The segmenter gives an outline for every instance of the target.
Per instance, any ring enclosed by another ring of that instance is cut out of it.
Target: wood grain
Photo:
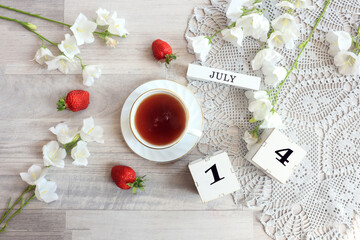
[[[145,211],[84,211],[67,211],[66,219],[67,229],[84,230],[91,229],[91,239],[109,239],[115,236],[126,236],[131,239],[153,239],[164,240],[170,237],[175,240],[186,239],[221,239],[227,240],[229,239],[248,240],[253,239],[252,232],[253,225],[252,220],[252,212],[246,211]],[[115,223],[109,226],[108,221]]]
[[[154,1],[142,0],[132,1],[120,0],[116,1],[106,0],[53,1],[39,0],[29,1],[21,0],[15,1],[3,0],[0,4],[12,6],[72,24],[80,11],[93,20],[96,16],[95,12],[98,7],[115,10],[125,19],[130,35],[125,39],[121,39],[118,47],[114,49],[105,47],[99,38],[94,43],[81,46],[80,50],[85,64],[100,64],[104,75],[90,88],[83,86],[81,75],[77,74],[64,75],[55,71],[50,72],[32,60],[36,51],[41,46],[41,41],[29,32],[14,23],[1,20],[0,29],[0,129],[0,208],[4,208],[9,196],[15,197],[25,189],[26,185],[19,177],[19,172],[26,171],[28,167],[35,163],[42,164],[42,146],[55,138],[47,129],[62,121],[72,126],[80,126],[84,118],[93,116],[97,124],[105,128],[105,144],[89,144],[91,155],[88,168],[74,167],[68,158],[65,169],[51,169],[49,175],[58,185],[59,201],[47,205],[36,200],[29,204],[22,214],[16,216],[0,239],[74,240],[87,239],[208,239],[269,239],[252,211],[236,207],[230,195],[203,205],[187,168],[188,163],[203,156],[196,149],[180,160],[164,164],[155,163],[143,159],[134,154],[126,145],[120,131],[119,121],[121,108],[126,98],[137,86],[150,80],[159,79],[170,79],[186,84],[185,76],[188,64],[194,61],[194,56],[187,52],[184,34],[188,20],[195,6],[210,4],[205,0],[160,0]],[[147,175],[148,179],[146,192],[133,195],[128,191],[121,191],[110,180],[110,168],[116,164],[131,165],[139,175]],[[55,104],[59,96],[73,89],[87,89],[91,94],[91,103],[87,110],[76,113],[68,112],[57,112]],[[5,10],[0,8],[0,15],[12,17],[31,22],[38,26],[38,31],[55,42],[60,42],[69,30],[65,27]],[[150,46],[153,41],[158,38],[168,41],[179,57],[168,69],[153,59]],[[60,53],[54,47],[50,47],[55,54]]]

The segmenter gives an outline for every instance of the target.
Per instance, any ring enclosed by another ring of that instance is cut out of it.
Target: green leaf
[[[248,121],[251,123],[257,122],[258,121],[253,118],[255,117],[253,117]]]
[[[176,60],[177,56],[176,58],[176,54],[166,54],[165,57],[165,66],[168,67],[168,63],[169,65],[172,60]]]
[[[62,111],[62,110],[66,109],[66,105],[65,101],[66,97],[66,92],[63,97],[60,97],[57,103],[57,109],[58,111]]]
[[[137,177],[135,181],[132,183],[130,183],[126,184],[134,189],[132,190],[134,194],[136,193],[138,188],[142,191],[145,191],[144,186],[145,188],[144,182],[148,180],[147,179],[143,179],[147,176],[145,175],[141,177]]]
[[[22,206],[24,206],[26,199],[24,198],[22,198],[22,204],[21,202]]]

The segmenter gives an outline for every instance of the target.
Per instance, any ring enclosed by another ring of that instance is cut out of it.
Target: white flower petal
[[[233,22],[237,20],[243,13],[243,5],[244,1],[242,0],[232,0],[230,3],[226,12],[226,15],[229,20]]]
[[[60,55],[49,61],[45,61],[48,66],[48,70],[53,70],[57,69],[61,72],[65,74],[78,70],[80,66],[78,61],[74,59],[69,59],[68,57],[61,55]]]
[[[255,120],[260,121],[264,120],[269,113],[272,108],[272,106],[271,102],[267,99],[263,98],[263,99],[254,100],[249,103],[249,108],[248,106],[249,111],[253,113],[253,116]]]
[[[110,18],[109,23],[108,31],[113,34],[119,35],[123,37],[129,34],[127,30],[125,28],[125,19],[117,17],[117,13],[114,11]]]
[[[285,78],[287,74],[287,70],[283,67],[276,66],[272,65],[267,65],[262,68],[262,71],[265,76],[265,83],[274,87],[280,82],[285,79]]]
[[[70,36],[69,34],[65,34],[65,40],[61,41],[61,42],[58,46],[59,50],[65,54],[68,58],[73,59],[76,54],[80,53],[76,40],[74,36]]]
[[[244,12],[243,10],[252,8],[251,9],[258,6],[262,4],[262,1],[250,0],[232,0],[229,5],[227,10],[226,13],[227,18],[232,22],[234,22],[239,18],[241,17]]]
[[[37,165],[32,165],[28,170],[28,172],[21,172],[20,175],[23,181],[27,182],[30,185],[36,185],[40,180],[44,178],[47,173],[47,168],[43,168]]]
[[[264,66],[269,65],[273,65],[277,63],[281,60],[282,60],[283,56],[274,50],[270,49],[263,49],[257,53],[255,57],[251,62],[253,70],[258,70]]]
[[[258,142],[258,139],[252,134],[251,134],[247,131],[245,131],[244,134],[243,139],[247,144],[247,148],[249,151],[252,147],[253,146]]]
[[[283,126],[282,121],[280,115],[276,112],[272,113],[271,111],[270,114],[269,114],[265,117],[264,121],[260,126],[260,128],[264,129],[267,128],[279,128]]]
[[[22,180],[30,185],[33,185],[33,181],[34,181],[33,177],[27,173],[23,172],[22,173],[21,171],[20,176]]]
[[[238,27],[242,27],[244,34],[244,36],[251,36],[256,39],[258,39],[264,43],[267,39],[267,34],[270,28],[270,24],[267,18],[264,17],[264,16],[257,13],[253,13],[248,15],[247,15],[240,18],[236,21],[236,26]]]
[[[51,127],[49,130],[58,137],[57,138],[57,139],[60,143],[65,144],[66,144],[72,141],[74,137],[78,134],[78,130],[76,129],[69,129],[69,127],[64,123],[60,123],[55,127]]]
[[[82,72],[83,80],[83,84],[86,86],[92,86],[95,80],[96,79],[100,78],[101,74],[101,70],[98,66],[92,65],[86,65]]]
[[[347,52],[341,51],[335,56],[334,61],[335,65],[337,66],[340,73],[344,75],[354,75],[359,73],[360,71],[360,57],[352,52]]]
[[[295,8],[294,4],[290,2],[285,0],[286,1],[282,1],[276,4],[275,6],[278,8],[293,9]]]
[[[313,7],[310,0],[295,0],[294,4],[295,8],[301,8],[312,9]]]
[[[243,37],[244,37],[243,31],[241,27],[234,27],[230,29],[225,29],[221,31],[222,36],[224,40],[231,42],[234,46],[242,46]]]
[[[109,25],[110,16],[110,12],[105,9],[100,8],[96,11],[97,15],[97,18],[96,23],[101,26],[108,25]]]
[[[87,118],[83,120],[83,124],[82,131],[88,132],[89,131],[95,126],[94,121],[95,120],[91,117],[90,117],[88,118]]]
[[[269,94],[265,91],[247,91],[246,90],[245,95],[249,100],[249,106],[248,108],[250,112],[253,112],[253,115],[254,119],[259,121],[264,120],[267,115],[269,114],[271,109],[272,109],[272,105],[269,99]]]
[[[283,33],[279,31],[276,31],[272,32],[267,42],[269,47],[269,48],[273,49],[274,47],[281,48],[285,45],[285,41],[286,41],[285,37]]]
[[[81,13],[80,13],[74,23],[70,28],[74,35],[79,46],[85,43],[92,43],[94,40],[93,32],[97,29],[97,24],[93,22],[88,20],[86,16]]]
[[[292,32],[289,32],[284,34],[285,42],[285,47],[288,49],[293,49],[295,46],[294,40],[295,42],[298,38],[298,35],[296,33]]]
[[[48,181],[46,179],[42,179],[36,184],[35,194],[38,200],[48,203],[58,200],[58,196],[55,192],[57,188],[56,182]]]
[[[195,37],[192,37],[188,38],[188,48],[194,52],[196,57],[196,59],[200,59],[203,62],[207,61],[206,60],[206,58],[211,48],[211,45],[208,39],[203,36],[199,36]]]
[[[87,159],[90,155],[90,154],[87,147],[87,143],[83,141],[79,141],[76,146],[72,149],[71,154],[72,158],[74,159],[73,164],[79,166],[86,166],[88,165],[88,161]]]
[[[59,147],[59,145],[57,141],[52,141],[47,144],[43,146],[43,153],[44,165],[47,166],[53,166],[61,168],[64,168],[65,164],[64,159],[66,157],[66,153],[65,149]]]
[[[250,101],[258,99],[266,98],[265,99],[269,98],[269,97],[266,91],[261,91],[263,90],[257,91],[252,91],[250,90],[245,92],[245,95],[249,100]]]
[[[41,65],[43,65],[45,62],[46,61],[52,60],[54,57],[54,56],[50,50],[48,48],[44,47],[40,47],[37,51],[35,55],[35,61]]]
[[[300,34],[298,24],[297,24],[295,19],[294,16],[291,15],[287,13],[283,14],[274,19],[271,23],[272,26],[275,31],[279,31],[289,36],[292,36],[292,40],[296,40]]]
[[[80,135],[81,139],[87,142],[92,142],[94,141],[100,143],[104,143],[103,136],[103,128],[99,126],[95,126],[94,121],[92,117],[88,118],[83,120],[83,126],[81,130]]]
[[[328,51],[331,56],[335,56],[338,52],[343,51],[347,51],[351,46],[353,41],[351,36],[348,32],[342,31],[334,31],[330,30],[327,35],[326,38],[326,40],[330,45],[329,51]]]

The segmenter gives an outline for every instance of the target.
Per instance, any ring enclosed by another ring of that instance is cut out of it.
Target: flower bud
[[[115,47],[118,43],[119,42],[114,39],[109,37],[105,37],[106,44],[108,47],[112,47],[115,48]]]
[[[25,24],[26,27],[32,30],[36,30],[37,28],[37,26],[31,23],[27,22]]]

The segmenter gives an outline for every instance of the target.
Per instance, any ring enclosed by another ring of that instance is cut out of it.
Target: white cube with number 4
[[[268,175],[272,177],[282,183],[285,183],[290,177],[297,165],[299,165],[302,160],[306,154],[306,151],[298,145],[291,141],[290,141],[288,137],[276,129],[266,129],[263,133],[260,138],[261,142],[254,145],[250,150],[245,157],[248,160]]]
[[[197,160],[189,163],[189,168],[192,176],[201,198],[204,203],[234,192],[240,189],[240,185],[233,168],[229,158],[226,152],[218,152],[211,156]]]

